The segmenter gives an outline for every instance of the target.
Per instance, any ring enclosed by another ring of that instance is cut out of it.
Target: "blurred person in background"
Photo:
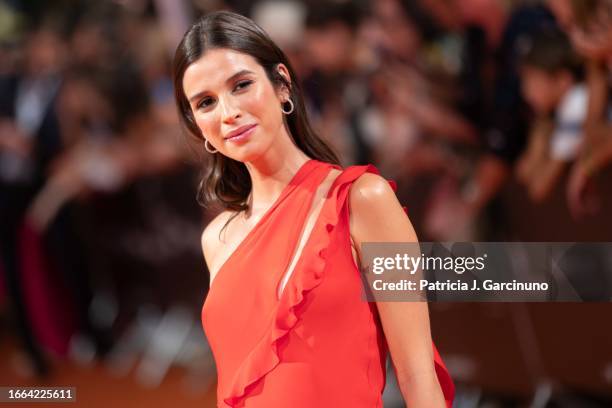
[[[76,46],[69,50],[63,45],[65,39],[56,34],[51,41],[44,36],[50,30],[34,30],[33,41],[25,50],[32,55],[22,72],[28,75],[44,73],[51,78],[52,90],[47,92],[39,85],[46,82],[38,80],[21,95],[23,105],[17,104],[17,120],[35,129],[46,111],[36,112],[42,107],[50,112],[51,121],[43,122],[35,146],[46,148],[34,156],[39,167],[34,189],[29,189],[27,199],[15,206],[22,216],[12,215],[12,221],[22,232],[2,241],[8,245],[29,245],[26,250],[31,259],[27,265],[37,264],[39,278],[34,278],[33,272],[17,265],[14,270],[21,278],[22,293],[40,325],[41,305],[57,307],[52,296],[46,300],[32,299],[34,292],[24,292],[23,288],[33,286],[28,280],[44,278],[68,289],[68,297],[73,303],[71,310],[48,309],[42,314],[57,312],[52,316],[46,315],[47,324],[38,330],[45,339],[45,345],[63,356],[68,346],[48,339],[58,339],[58,335],[49,333],[68,329],[69,325],[58,321],[70,321],[69,313],[73,311],[77,321],[76,334],[71,340],[84,338],[99,355],[103,356],[111,347],[110,335],[96,325],[90,308],[93,300],[91,247],[83,220],[82,206],[70,200],[76,195],[83,193],[85,185],[90,184],[103,189],[109,187],[109,180],[117,179],[112,163],[96,153],[104,150],[120,158],[125,158],[127,150],[117,143],[112,149],[100,143],[100,136],[114,125],[122,122],[126,106],[141,106],[147,102],[128,85],[139,83],[122,74],[116,78],[106,74],[112,69],[112,40],[96,31],[104,22],[84,19],[74,35]],[[89,125],[96,129],[98,140],[88,144],[86,130]],[[19,167],[3,157],[4,174]],[[21,198],[14,190],[8,193],[8,203]],[[109,104],[105,96],[125,92]],[[59,282],[49,276],[57,269],[63,279]],[[24,315],[17,318],[18,323],[27,324],[30,316]],[[20,177],[28,177],[27,166],[21,166]],[[139,98],[137,105],[129,105],[130,95]],[[70,55],[76,57],[58,59],[57,55]],[[49,287],[46,292],[50,294],[54,290]],[[121,83],[122,78],[132,82]],[[80,35],[84,32],[94,34]]]
[[[410,108],[415,106],[415,102],[421,99],[427,86],[421,73],[417,71],[419,50],[421,46],[421,36],[416,27],[408,17],[399,1],[389,0],[377,2],[371,5],[372,9],[361,30],[362,43],[367,45],[370,53],[367,79],[370,96],[360,120],[366,132],[367,140],[372,149],[375,162],[385,174],[392,178],[401,179],[406,175],[409,166],[417,167],[414,160],[406,160],[409,153],[415,150],[420,134],[416,118],[410,113]]]
[[[435,83],[437,78],[429,72],[425,58],[419,55],[424,53],[422,33],[410,14],[411,10],[395,0],[388,0],[375,3],[363,35],[365,42],[373,50],[377,65],[372,67],[368,78],[371,97],[361,119],[369,142],[375,154],[374,158],[385,174],[403,181],[416,177],[421,173],[446,169],[453,160],[438,144],[475,144],[476,135],[472,126],[456,112]]]
[[[298,81],[285,55],[253,21],[233,13],[223,12],[206,15],[187,32],[176,53],[174,65],[175,98],[184,124],[190,135],[204,142],[204,148],[210,155],[200,189],[205,204],[217,204],[224,210],[205,228],[200,242],[210,273],[211,289],[202,307],[202,322],[218,366],[218,406],[236,406],[245,403],[257,406],[344,404],[363,406],[380,405],[385,374],[384,363],[388,343],[402,391],[408,405],[451,406],[454,386],[428,335],[426,303],[377,303],[377,309],[360,299],[361,283],[352,272],[361,258],[359,243],[365,240],[415,240],[411,226],[387,181],[378,176],[358,178],[366,172],[377,173],[371,166],[351,166],[343,171],[335,154],[310,128]],[[326,269],[334,270],[333,279],[322,279]],[[332,252],[330,246],[338,242],[345,250]],[[296,244],[302,261],[291,258]],[[334,310],[351,310],[349,314],[329,314]],[[351,200],[350,231],[347,200]],[[317,348],[307,344],[316,336]],[[348,188],[355,182],[355,187],[350,199]],[[300,237],[303,223],[308,237]],[[377,198],[353,198],[360,194]]]
[[[573,43],[579,53],[588,60],[587,81],[590,96],[587,122],[585,126],[585,141],[578,158],[571,171],[567,189],[568,203],[575,217],[579,218],[589,214],[593,214],[601,210],[599,194],[596,188],[597,175],[610,167],[612,160],[612,7],[611,0],[587,0],[583,1],[567,0],[571,5],[573,24],[567,28]]]
[[[85,11],[78,19],[71,38],[73,57],[59,99],[60,121],[66,148],[57,159],[48,180],[28,210],[29,215],[38,229],[44,231],[66,212],[78,224],[81,242],[66,244],[66,249],[79,248],[87,263],[83,268],[90,272],[98,289],[103,289],[118,297],[120,313],[113,328],[122,332],[142,305],[152,303],[165,308],[176,302],[188,302],[189,297],[201,296],[201,292],[192,280],[200,269],[193,262],[198,246],[193,244],[193,239],[198,236],[202,214],[191,199],[194,169],[184,163],[190,152],[176,142],[177,117],[171,91],[169,59],[161,30],[152,19],[137,15],[116,5],[102,4]],[[193,272],[174,284],[168,282],[172,270],[181,266]],[[92,296],[86,292],[83,297],[90,301]],[[109,323],[107,317],[98,318]]]
[[[426,230],[436,239],[451,239],[473,237],[471,229],[480,215],[486,210],[506,184],[512,172],[512,168],[526,146],[528,124],[531,119],[531,114],[520,92],[519,62],[522,49],[534,35],[543,30],[553,28],[557,26],[554,16],[546,5],[528,3],[509,10],[508,18],[499,20],[504,22],[501,39],[494,53],[494,78],[491,92],[481,117],[484,122],[480,125],[484,151],[473,167],[472,174],[459,184],[455,183],[441,190],[427,220]]]
[[[51,162],[59,153],[62,145],[56,107],[56,102],[62,79],[66,52],[60,31],[52,24],[44,24],[31,30],[24,39],[23,54],[15,71],[6,73],[0,80],[0,257],[7,287],[18,330],[26,350],[31,358],[36,373],[42,374],[48,371],[32,329],[30,317],[27,312],[25,286],[19,243],[26,209],[42,186],[47,176]]]
[[[359,121],[367,96],[367,87],[365,82],[363,69],[358,58],[362,45],[358,41],[358,31],[363,11],[353,2],[342,2],[319,1],[309,4],[306,17],[304,37],[307,71],[303,81],[309,111],[313,117],[313,125],[338,152],[344,164],[365,163],[371,161],[371,150],[365,139],[364,130]]]
[[[141,76],[131,57],[122,52],[118,26],[121,16],[116,8],[98,5],[78,16],[69,41],[71,58],[65,72],[63,85],[58,96],[57,109],[64,148],[55,159],[46,181],[27,210],[28,219],[39,234],[52,237],[50,256],[58,260],[58,268],[66,275],[73,294],[79,325],[71,337],[69,353],[79,361],[90,361],[93,355],[103,358],[112,348],[112,333],[108,316],[100,316],[93,306],[94,297],[101,285],[112,285],[113,279],[106,269],[113,258],[110,249],[119,241],[108,239],[108,231],[119,224],[126,224],[127,210],[112,214],[112,205],[121,202],[121,196],[112,196],[135,177],[139,169],[139,149],[130,145],[129,136],[147,134],[148,127],[149,100]]]
[[[517,163],[517,177],[526,187],[533,202],[540,202],[546,199],[559,181],[568,164],[576,160],[583,138],[583,125],[586,118],[588,103],[588,92],[586,86],[582,81],[581,63],[574,51],[568,37],[561,31],[545,31],[536,36],[522,59],[521,81],[524,98],[535,113],[534,125],[530,133],[528,147]]]
[[[190,279],[199,270],[193,262],[198,246],[193,244],[193,238],[198,237],[201,213],[191,200],[192,169],[180,162],[188,155],[174,142],[178,121],[174,107],[169,76],[169,59],[160,40],[159,29],[146,20],[128,13],[119,7],[101,4],[86,10],[78,18],[69,40],[69,57],[61,72],[61,86],[57,87],[53,103],[57,149],[39,184],[28,200],[17,205],[24,216],[15,223],[25,221],[31,234],[42,241],[43,258],[51,262],[64,279],[77,323],[76,331],[68,333],[70,344],[61,344],[59,354],[69,353],[82,361],[90,361],[92,356],[104,357],[112,347],[112,325],[117,316],[105,312],[94,299],[101,290],[120,296],[121,324],[115,329],[122,330],[131,313],[143,304],[133,291],[146,292],[145,297],[169,303],[175,294],[164,280],[161,271],[181,265],[194,272],[174,287],[176,291],[182,285],[193,288],[192,297],[202,296]],[[54,48],[43,42],[45,52],[52,52]],[[188,291],[183,291],[182,301],[187,302]],[[58,315],[52,318],[70,320],[68,316]],[[27,324],[27,315],[16,320]],[[17,246],[18,239],[14,239],[5,241]],[[160,275],[150,273],[156,267]]]

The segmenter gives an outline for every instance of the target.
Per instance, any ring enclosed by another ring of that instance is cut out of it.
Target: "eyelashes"
[[[249,87],[253,82],[252,80],[242,80],[244,81],[239,81],[234,88],[234,91],[241,90]]]
[[[213,98],[208,97],[204,97],[197,105],[197,109],[201,109],[205,108],[209,106],[214,102],[213,99]]]
[[[232,90],[232,93],[240,92],[245,90],[249,88],[253,84],[254,80],[241,80],[236,83]],[[215,103],[215,98],[211,97],[204,97],[197,105],[197,109],[205,109],[209,107]]]

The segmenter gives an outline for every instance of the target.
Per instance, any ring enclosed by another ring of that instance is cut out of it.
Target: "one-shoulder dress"
[[[348,194],[351,184],[365,172],[380,174],[373,165],[342,167],[313,159],[302,165],[274,203],[220,268],[212,282],[202,309],[202,323],[216,363],[218,379],[217,388],[217,407],[288,407],[292,408],[333,407],[367,408],[382,407],[382,394],[385,384],[385,366],[388,350],[375,303],[364,301],[360,271],[352,256],[349,226]],[[312,213],[316,220],[290,273],[286,273],[295,253],[318,188],[333,168],[343,171],[334,179],[318,213]],[[447,405],[451,406],[454,395],[454,384],[433,343],[435,368]]]

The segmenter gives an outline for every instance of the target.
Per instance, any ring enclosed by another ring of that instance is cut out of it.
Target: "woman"
[[[307,120],[301,90],[286,56],[257,25],[247,18],[226,11],[205,16],[188,30],[176,51],[174,62],[175,97],[182,120],[190,134],[202,140],[210,156],[199,191],[205,203],[217,202],[225,208],[204,230],[201,243],[212,283],[202,311],[203,325],[216,361],[218,373],[218,407],[380,407],[385,378],[386,353],[389,348],[402,392],[409,407],[441,407],[452,404],[454,386],[432,344],[426,303],[370,303],[362,301],[359,268],[360,243],[368,241],[416,241],[415,233],[387,180],[380,177],[373,166],[353,166],[343,170],[331,149],[313,132]]]

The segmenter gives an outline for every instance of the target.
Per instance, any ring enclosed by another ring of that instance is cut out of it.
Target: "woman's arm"
[[[436,375],[430,330],[427,302],[384,302],[378,301],[377,305],[382,324],[398,379],[398,384],[408,407],[446,407],[444,397]],[[393,190],[385,179],[375,174],[367,173],[357,179],[351,188],[349,198],[351,235],[357,247],[359,258],[362,259],[361,246],[362,242],[418,242],[416,235],[411,223],[397,199]]]

